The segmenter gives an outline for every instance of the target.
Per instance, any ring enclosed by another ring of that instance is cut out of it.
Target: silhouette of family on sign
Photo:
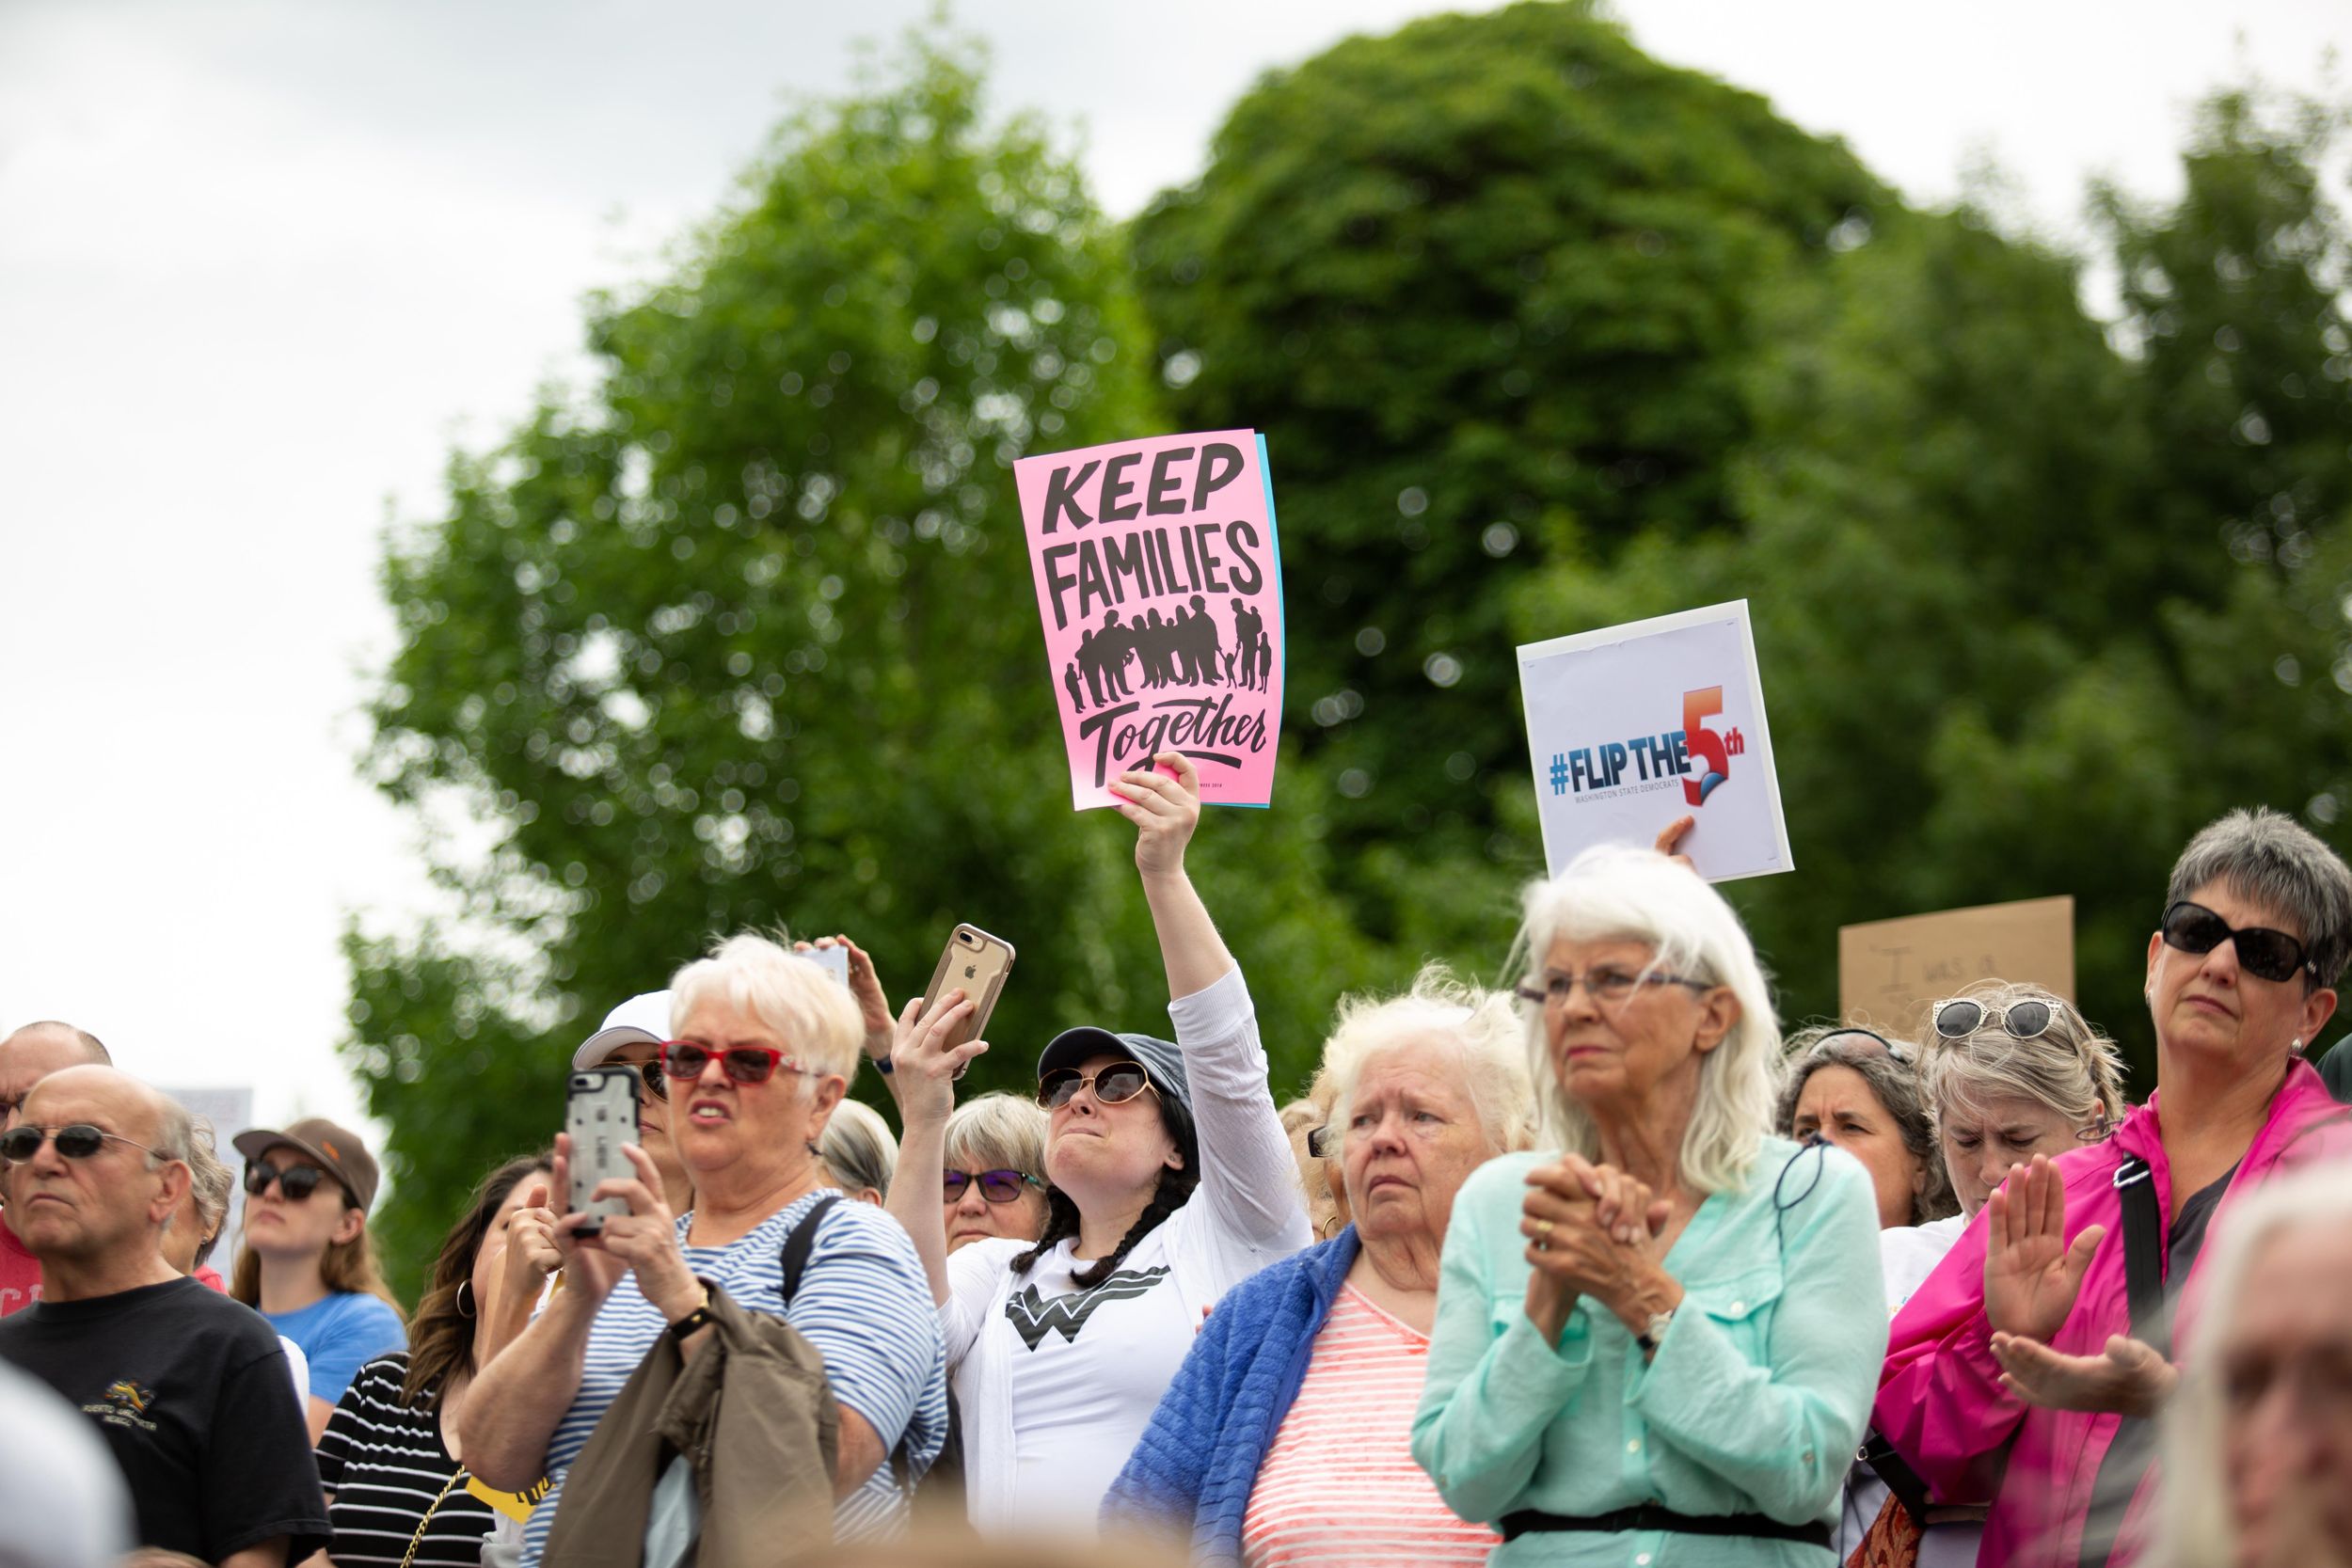
[[[1156,609],[1125,623],[1118,610],[1105,611],[1103,626],[1083,631],[1073,660],[1065,664],[1063,681],[1076,711],[1085,712],[1089,694],[1097,707],[1132,695],[1131,675],[1147,690],[1175,686],[1227,686],[1262,691],[1268,689],[1273,654],[1262,615],[1238,597],[1232,600],[1233,634],[1228,646],[1201,594],[1195,594],[1166,620]]]

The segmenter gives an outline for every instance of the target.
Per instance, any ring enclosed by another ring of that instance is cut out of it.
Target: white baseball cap
[[[665,990],[633,996],[610,1011],[601,1027],[577,1049],[571,1064],[576,1070],[603,1065],[616,1051],[630,1045],[661,1045],[669,1037],[672,993]]]

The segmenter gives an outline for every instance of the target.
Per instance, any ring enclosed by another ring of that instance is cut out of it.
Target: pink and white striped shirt
[[[1354,1568],[1383,1563],[1482,1564],[1501,1539],[1494,1531],[1454,1515],[1409,1451],[1411,1424],[1423,1386],[1429,1339],[1384,1311],[1353,1286],[1343,1286],[1315,1342],[1301,1386],[1260,1468],[1244,1520],[1243,1555],[1247,1568]]]

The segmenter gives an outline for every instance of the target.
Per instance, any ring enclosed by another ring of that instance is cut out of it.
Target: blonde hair
[[[1327,1125],[1344,1127],[1361,1071],[1376,1057],[1416,1045],[1431,1045],[1442,1052],[1471,1104],[1489,1147],[1500,1152],[1530,1147],[1536,1129],[1535,1097],[1525,1056],[1515,999],[1505,992],[1483,990],[1458,979],[1444,964],[1434,962],[1421,969],[1407,993],[1385,1000],[1358,994],[1342,999],[1333,1031],[1326,1040],[1317,1083],[1327,1100]]]
[[[1940,1122],[1947,1107],[1963,1102],[1977,1105],[1997,1099],[2021,1099],[2046,1106],[2082,1132],[2095,1131],[2120,1118],[2125,1108],[2118,1047],[2064,1000],[2039,985],[1993,979],[1971,984],[1952,999],[1977,1001],[1986,1013],[1979,1027],[1964,1037],[1947,1038],[1935,1035],[1929,1020],[1929,1051],[1921,1071]],[[2052,1019],[2042,1035],[2020,1040],[1990,1020],[2027,1002],[2048,1006]]]
[[[1280,1107],[1279,1115],[1293,1155],[1309,1220],[1317,1240],[1327,1240],[1336,1233],[1340,1204],[1329,1180],[1328,1162],[1312,1154],[1308,1144],[1311,1134],[1329,1123],[1330,1090],[1327,1073],[1318,1071],[1306,1095]]]
[[[203,1234],[194,1253],[193,1265],[201,1268],[216,1246],[230,1206],[235,1180],[234,1172],[216,1155],[216,1132],[209,1118],[192,1115],[189,1160],[197,1224]]]
[[[1772,1114],[1780,1036],[1767,981],[1740,919],[1718,892],[1692,870],[1651,849],[1605,844],[1582,850],[1558,877],[1532,881],[1523,892],[1524,921],[1513,949],[1515,968],[1531,978],[1555,941],[1632,940],[1653,947],[1652,970],[1730,990],[1740,1013],[1723,1040],[1700,1059],[1697,1101],[1677,1158],[1682,1180],[1698,1194],[1740,1190],[1748,1180]],[[1522,1002],[1527,1056],[1544,1138],[1552,1146],[1594,1159],[1599,1155],[1598,1129],[1589,1115],[1566,1097],[1552,1069],[1542,1004]]]
[[[2160,1468],[2166,1482],[2160,1493],[2162,1551],[2151,1555],[2167,1568],[2197,1568],[2235,1563],[2240,1556],[2221,1440],[2225,1414],[2219,1356],[2231,1337],[2247,1277],[2261,1252],[2282,1236],[2296,1230],[2352,1228],[2352,1164],[2340,1160],[2267,1181],[2232,1212],[2228,1227],[2217,1232],[2209,1273],[2200,1281],[2204,1292],[2182,1384],[2165,1411]]]
[[[979,1095],[954,1109],[944,1131],[946,1169],[1013,1169],[1045,1183],[1044,1158],[1049,1117],[1032,1100],[999,1091]]]
[[[702,1003],[721,1000],[754,1017],[782,1043],[787,1054],[817,1073],[850,1078],[857,1068],[864,1025],[857,1005],[846,989],[811,959],[793,953],[784,940],[747,931],[715,942],[707,955],[680,968],[670,980],[671,1027],[675,1034]]]
[[[836,1184],[852,1194],[866,1190],[887,1195],[899,1151],[897,1141],[881,1115],[862,1102],[846,1098],[834,1107],[818,1142],[818,1155]]]

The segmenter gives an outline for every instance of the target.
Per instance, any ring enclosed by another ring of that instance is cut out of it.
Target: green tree
[[[1179,425],[1253,425],[1267,431],[1286,546],[1290,724],[1336,778],[1332,831],[1344,886],[1366,927],[1408,948],[1489,945],[1500,886],[1531,867],[1529,840],[1499,830],[1527,788],[1506,606],[1508,584],[1552,560],[1605,559],[1645,527],[1693,540],[1732,526],[1728,466],[1755,427],[1740,376],[1761,337],[1754,307],[1771,279],[1858,241],[1895,204],[1842,146],[1797,132],[1757,97],[1648,57],[1589,4],[1522,4],[1486,15],[1432,17],[1389,37],[1355,39],[1258,86],[1229,115],[1200,180],[1160,197],[1134,226],[1136,273]]]
[[[988,125],[970,49],[917,40],[894,71],[788,120],[731,206],[686,242],[670,276],[628,297],[593,301],[588,330],[600,378],[577,399],[551,399],[499,450],[453,461],[447,514],[389,542],[382,578],[401,635],[373,707],[373,777],[399,802],[475,813],[497,841],[486,857],[439,850],[437,873],[464,898],[465,923],[409,941],[353,934],[352,1053],[373,1112],[388,1121],[396,1191],[381,1229],[409,1285],[461,1195],[493,1157],[548,1139],[571,1048],[612,1003],[662,983],[715,932],[778,926],[858,936],[899,996],[923,984],[951,925],[967,919],[1014,941],[1022,958],[991,1032],[1001,1051],[975,1079],[1012,1085],[1047,1032],[1085,1018],[1150,1027],[1167,993],[1132,865],[1133,832],[1115,813],[1073,814],[1008,464],[1018,455],[1154,429],[1136,316],[1118,249],[1072,162],[1028,119]],[[1205,895],[1256,973],[1265,1027],[1291,1073],[1311,1057],[1334,990],[1362,970],[1359,943],[1319,906],[1320,853],[1302,814],[1213,813],[1192,857]]]

